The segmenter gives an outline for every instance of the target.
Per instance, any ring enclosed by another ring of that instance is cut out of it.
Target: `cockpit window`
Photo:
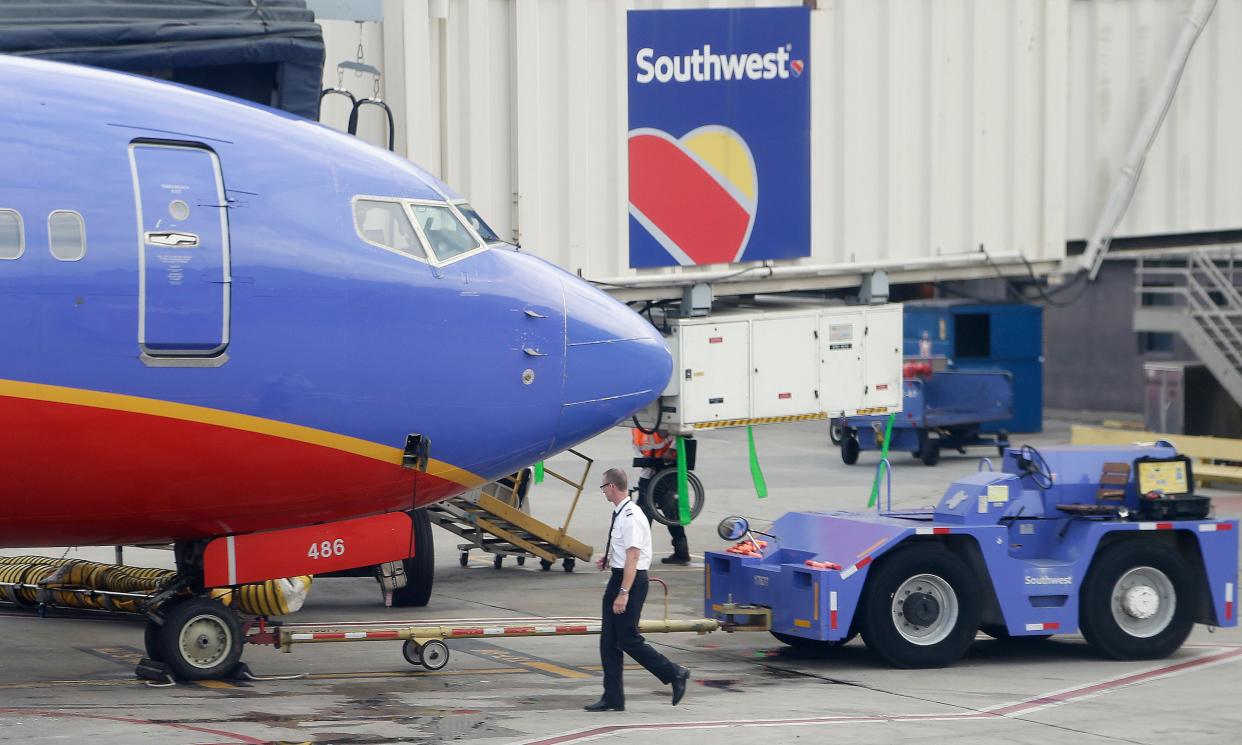
[[[354,208],[356,228],[359,234],[370,243],[405,253],[422,259],[426,259],[426,252],[410,222],[402,203],[367,199],[356,199]]]
[[[477,241],[470,233],[447,205],[440,205],[416,203],[411,205],[414,216],[436,257],[443,261],[480,247]]]
[[[463,202],[455,205],[460,213],[464,216],[468,224],[481,236],[485,243],[502,243],[504,242],[486,222],[482,218],[476,210],[469,204]]]

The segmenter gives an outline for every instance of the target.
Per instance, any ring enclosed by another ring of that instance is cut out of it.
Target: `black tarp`
[[[126,0],[87,2],[80,0],[0,0],[0,53],[75,63],[147,75],[219,92],[274,107],[312,119],[318,118],[324,51],[322,32],[302,0]]]

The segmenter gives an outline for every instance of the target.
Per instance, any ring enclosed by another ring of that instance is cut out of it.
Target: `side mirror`
[[[719,523],[717,531],[719,536],[726,541],[735,541],[741,539],[750,530],[748,522],[745,518],[738,516],[730,516],[725,518]]]

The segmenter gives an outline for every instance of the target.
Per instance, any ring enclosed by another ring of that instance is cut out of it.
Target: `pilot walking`
[[[604,694],[598,701],[583,708],[590,712],[624,710],[623,669],[623,651],[663,682],[672,686],[672,704],[677,705],[684,695],[690,670],[673,663],[647,643],[637,630],[648,589],[648,570],[652,555],[650,527],[646,518],[630,499],[627,492],[628,481],[625,472],[617,467],[606,470],[600,487],[613,508],[605,554],[596,562],[599,570],[610,569],[611,575],[603,598],[600,648],[604,677]]]

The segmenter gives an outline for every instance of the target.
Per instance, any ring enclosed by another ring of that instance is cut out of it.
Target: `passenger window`
[[[10,260],[19,258],[24,252],[24,237],[23,224],[19,213],[10,209],[0,209],[0,259]]]
[[[375,200],[357,199],[354,204],[356,231],[369,243],[399,251],[420,258],[426,258],[426,253],[408,218],[404,207],[401,203]]]
[[[436,257],[442,261],[480,247],[478,243],[447,205],[414,204],[413,209],[415,217],[423,231]]]
[[[82,218],[77,212],[59,210],[51,213],[48,218],[49,238],[49,247],[53,257],[62,261],[77,261],[84,257],[86,248],[85,243],[84,226]]]

